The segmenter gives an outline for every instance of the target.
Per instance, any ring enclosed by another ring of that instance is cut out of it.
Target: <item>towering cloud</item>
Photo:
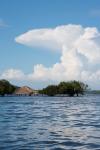
[[[41,64],[37,64],[34,68],[33,73],[26,75],[27,79],[27,80],[52,81],[56,81],[58,82],[62,80],[73,80],[73,79],[85,81],[88,83],[92,83],[93,85],[97,85],[100,80],[100,34],[97,28],[93,27],[87,27],[85,28],[80,25],[74,25],[68,24],[70,25],[59,26],[55,28],[34,29],[27,32],[15,38],[15,41],[18,43],[33,47],[35,46],[40,47],[45,47],[53,51],[57,50],[61,52],[61,56],[59,64],[58,62],[49,68],[47,68]]]

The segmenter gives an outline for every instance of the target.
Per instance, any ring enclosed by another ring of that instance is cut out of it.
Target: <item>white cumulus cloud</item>
[[[52,50],[57,51],[57,50],[61,52],[61,56],[60,61],[58,59],[58,62],[52,66],[48,68],[40,64],[35,65],[32,73],[25,75],[21,72],[19,70],[19,73],[22,78],[23,74],[27,80],[34,81],[48,81],[59,82],[63,80],[80,80],[85,81],[93,86],[98,87],[100,87],[98,84],[100,80],[100,33],[96,27],[83,27],[80,25],[74,25],[70,24],[68,25],[58,26],[54,28],[34,29],[22,34],[15,38],[16,42],[24,45],[34,47],[34,46],[41,47],[45,47]],[[52,57],[51,60],[52,62]]]
[[[1,79],[16,80],[23,80],[25,76],[23,72],[21,70],[13,69],[7,69],[9,70],[5,70],[0,76]]]

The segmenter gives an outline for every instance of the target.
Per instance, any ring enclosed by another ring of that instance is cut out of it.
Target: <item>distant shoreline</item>
[[[14,95],[14,94],[6,94],[2,96],[1,94],[0,97],[71,97],[71,96],[67,95],[66,94],[64,95],[64,94],[63,95],[62,94],[61,95],[59,94],[60,95],[48,96],[48,95],[37,94],[37,95]],[[92,93],[92,92],[91,93],[89,92],[89,93],[86,93],[82,95],[79,95],[78,97],[83,97],[84,95],[86,96],[86,95],[100,95],[100,93]],[[74,97],[77,97],[77,95],[74,96]],[[72,97],[73,97],[73,96]]]

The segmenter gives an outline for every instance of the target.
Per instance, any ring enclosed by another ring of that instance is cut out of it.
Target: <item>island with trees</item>
[[[28,96],[37,95],[38,93],[38,91],[37,90],[33,90],[33,89],[27,86],[25,86],[19,87],[12,84],[8,81],[3,79],[4,80],[0,80],[0,96]]]
[[[86,90],[87,90],[88,86],[88,85],[82,82],[77,81],[73,80],[75,81],[61,82],[57,85],[50,85],[45,88],[43,88],[43,89],[39,91],[39,93],[44,94],[50,96],[65,95],[71,96],[75,96],[76,94],[76,96],[83,95]]]
[[[88,85],[84,83],[79,81],[75,81],[61,82],[57,85],[50,85],[45,88],[44,88],[40,90],[33,90],[33,89],[26,86],[20,87],[13,85],[8,81],[6,80],[0,80],[0,96],[10,95],[21,96],[31,96],[35,95],[40,96],[62,96],[60,95],[67,96],[78,96],[83,95],[86,91],[88,87]]]

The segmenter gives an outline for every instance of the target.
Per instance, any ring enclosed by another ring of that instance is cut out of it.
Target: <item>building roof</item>
[[[15,94],[29,94],[34,93],[34,90],[29,87],[25,86],[22,87],[18,88],[17,88],[14,93]]]

